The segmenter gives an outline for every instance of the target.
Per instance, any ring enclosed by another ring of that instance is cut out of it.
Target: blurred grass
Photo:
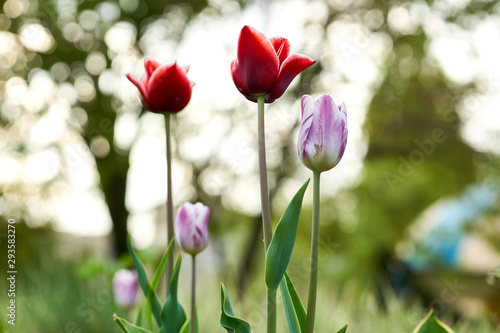
[[[113,271],[122,264],[91,259],[75,258],[69,260],[57,252],[57,238],[54,233],[46,230],[28,229],[18,223],[19,264],[16,295],[17,314],[15,327],[6,324],[6,319],[1,322],[3,332],[58,333],[101,333],[121,332],[112,319],[113,312],[132,321],[135,311],[117,308],[113,301],[111,283]],[[345,324],[349,325],[349,332],[359,332],[410,333],[427,312],[417,299],[410,302],[399,299],[390,292],[382,292],[384,301],[381,307],[380,294],[367,288],[360,292],[360,287],[349,282],[341,288],[325,274],[319,285],[316,333],[335,331]],[[242,301],[237,298],[235,271],[230,268],[223,272],[208,269],[211,259],[208,255],[199,258],[205,261],[198,279],[198,308],[200,324],[203,329],[200,333],[220,333],[225,331],[219,326],[220,304],[220,278],[226,284],[236,315],[250,322],[254,333],[265,332],[265,310],[263,277],[259,272],[252,279]],[[500,332],[494,323],[485,318],[479,320],[457,319],[443,313],[440,318],[460,333],[485,333]],[[189,312],[189,294],[190,258],[186,255],[181,272],[180,289],[180,301]],[[307,289],[307,278],[298,279],[303,269],[295,267],[294,281],[305,304]],[[278,292],[278,333],[288,332],[280,295]],[[141,252],[146,262],[153,262],[151,252]],[[2,278],[0,289],[5,290],[6,284]],[[163,290],[157,292],[163,300]],[[144,301],[142,294],[138,300]],[[325,267],[325,272],[332,268]]]
[[[57,238],[54,232],[44,229],[30,229],[21,223],[16,223],[16,266],[18,272],[16,282],[16,326],[7,325],[6,320],[1,323],[5,332],[55,333],[100,332],[118,332],[112,318],[117,309],[114,304],[111,286],[111,271],[88,277],[78,272],[82,258],[63,259],[57,251]],[[1,290],[6,290],[5,279],[1,278],[0,285]],[[2,249],[2,257],[7,252]],[[7,299],[2,296],[2,303]],[[2,269],[2,275],[6,270]]]

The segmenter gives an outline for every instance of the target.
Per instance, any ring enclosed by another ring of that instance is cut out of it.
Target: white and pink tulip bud
[[[126,307],[134,305],[136,300],[138,289],[138,280],[136,272],[133,270],[123,269],[119,269],[115,274],[113,278],[113,291],[114,297],[116,304]]]
[[[326,94],[315,100],[310,95],[304,95],[301,100],[302,116],[297,145],[297,151],[300,159],[305,166],[311,170],[317,172],[321,172],[329,170],[336,166],[340,161],[344,153],[348,137],[346,108],[344,103],[337,107],[331,96]]]
[[[194,256],[205,249],[209,243],[208,222],[210,211],[209,207],[206,206],[201,203],[192,204],[187,202],[178,209],[175,226],[176,230],[176,234],[175,234],[177,242],[182,250]]]

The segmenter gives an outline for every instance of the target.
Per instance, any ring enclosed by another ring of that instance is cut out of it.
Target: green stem
[[[266,157],[265,136],[264,113],[264,107],[265,95],[263,95],[258,97],[258,144],[259,166],[261,196],[261,198],[263,229],[265,249],[266,253],[272,238],[272,230],[270,206],[267,171]]]
[[[173,211],[172,188],[172,166],[171,160],[172,156],[171,147],[171,142],[170,113],[165,113],[166,135],[166,148],[167,170],[167,201],[166,205],[167,215],[167,245],[169,244],[174,236],[174,224]],[[166,286],[167,298],[171,279],[173,273],[174,265],[174,261],[175,243],[173,243],[167,259],[166,268],[166,276],[167,288]]]
[[[276,309],[276,303],[277,289],[272,289],[268,288],[267,291],[267,333],[275,333],[276,331],[276,324],[277,320]]]
[[[267,171],[266,157],[265,140],[264,109],[265,94],[257,97],[258,107],[258,144],[259,166],[260,182],[263,229],[265,250],[266,253],[272,238],[272,229],[270,205]],[[267,333],[276,333],[276,289],[267,289]]]
[[[313,333],[314,329],[316,306],[317,289],[318,269],[319,240],[320,230],[320,172],[314,171],[313,174],[313,204],[312,221],[311,244],[310,273],[309,290],[306,327],[306,333]]]
[[[195,256],[192,256],[192,268],[191,299],[191,316],[190,329],[190,333],[195,333],[196,329],[196,305],[195,307],[196,301],[196,296],[195,292],[196,286],[196,263]]]

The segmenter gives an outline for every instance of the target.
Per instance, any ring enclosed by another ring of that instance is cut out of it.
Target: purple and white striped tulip
[[[324,94],[315,101],[310,95],[304,95],[301,100],[302,116],[297,145],[297,151],[300,159],[305,166],[315,172],[321,172],[329,170],[336,166],[340,161],[344,153],[348,136],[346,108],[344,102],[339,106],[336,105],[331,96]]]
[[[121,306],[133,306],[135,303],[138,290],[138,280],[136,272],[133,270],[123,269],[119,269],[115,274],[113,278],[113,292],[116,303]]]
[[[186,201],[179,209],[177,213],[176,224],[176,240],[182,250],[194,256],[205,249],[209,243],[208,222],[210,211],[209,207],[200,203],[192,204]]]

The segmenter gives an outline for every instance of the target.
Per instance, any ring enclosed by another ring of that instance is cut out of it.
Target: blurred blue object
[[[462,194],[457,197],[437,204],[430,208],[431,212],[424,215],[424,219],[420,220],[415,227],[419,239],[413,240],[415,247],[415,251],[405,261],[411,271],[418,272],[428,271],[437,268],[457,269],[459,261],[459,249],[465,235],[464,229],[466,225],[471,225],[477,222],[479,218],[495,207],[498,201],[500,190],[499,184],[475,184],[466,189]]]

